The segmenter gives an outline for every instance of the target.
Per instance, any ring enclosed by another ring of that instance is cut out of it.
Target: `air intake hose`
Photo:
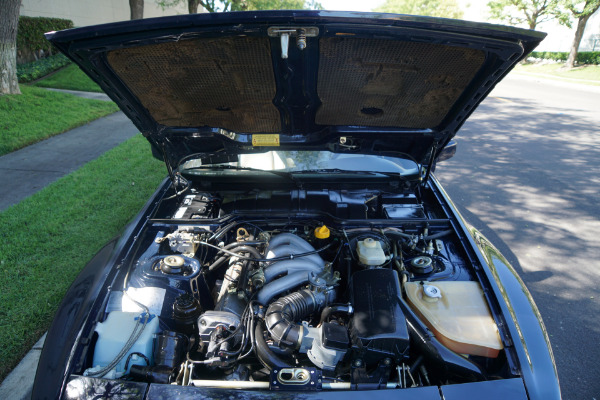
[[[294,322],[306,317],[317,311],[325,305],[326,297],[324,293],[304,289],[280,298],[271,304],[268,308],[265,317],[266,326],[273,340],[281,347],[290,347],[294,348],[299,347],[303,337],[303,327]]]

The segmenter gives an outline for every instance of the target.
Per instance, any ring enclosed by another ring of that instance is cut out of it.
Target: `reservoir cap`
[[[314,234],[317,239],[325,239],[329,238],[330,234],[330,232],[329,228],[325,225],[323,225],[323,226],[315,228]]]

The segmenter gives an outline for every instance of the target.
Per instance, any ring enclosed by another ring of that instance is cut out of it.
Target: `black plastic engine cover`
[[[374,364],[388,357],[398,361],[408,357],[409,337],[406,321],[397,299],[401,296],[401,289],[396,271],[389,269],[373,269],[358,271],[352,275],[351,292],[351,301],[354,308],[354,314],[350,326],[350,334],[355,358],[362,358],[365,363]]]

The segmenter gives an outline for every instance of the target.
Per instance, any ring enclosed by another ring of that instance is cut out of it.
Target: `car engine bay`
[[[455,227],[431,193],[421,196],[373,190],[296,190],[253,192],[205,192],[194,188],[182,196],[163,199],[138,240],[135,253],[122,271],[121,281],[114,285],[90,341],[82,370],[84,376],[200,387],[301,391],[395,389],[513,377],[492,304],[478,280],[476,263],[458,239]]]

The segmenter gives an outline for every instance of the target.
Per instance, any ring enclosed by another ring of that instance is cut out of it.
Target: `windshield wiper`
[[[290,172],[281,171],[273,170],[265,170],[256,168],[248,167],[242,167],[227,165],[219,165],[213,166],[205,165],[203,166],[197,166],[183,169],[182,172],[185,172],[193,170],[201,170],[201,169],[213,171],[226,170],[234,170],[249,171],[272,174],[289,180],[295,184],[299,189],[302,186],[300,182],[298,182]]]
[[[391,177],[402,177],[401,173],[387,172],[377,171],[355,170],[348,170],[336,168],[329,169],[313,169],[296,171],[292,171],[291,174],[348,174],[371,175],[381,175]]]

